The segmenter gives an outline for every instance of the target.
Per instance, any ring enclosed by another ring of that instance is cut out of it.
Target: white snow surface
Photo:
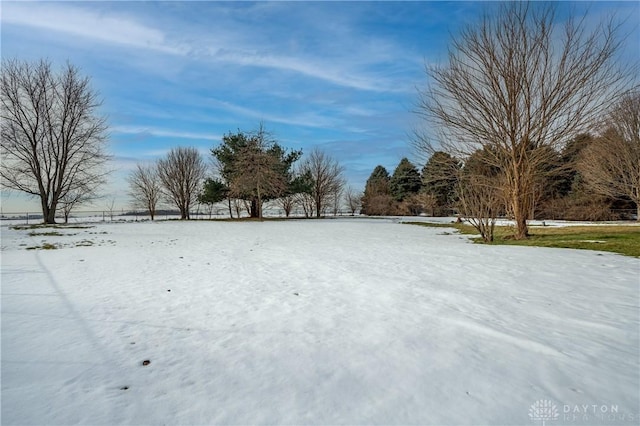
[[[398,220],[337,219],[252,222],[163,222],[92,224],[87,228],[18,230],[3,226],[1,284],[2,424],[541,424],[545,417],[548,425],[583,424],[638,424],[640,393],[640,259],[603,252],[474,244],[451,230],[398,224]],[[532,416],[532,404],[548,400],[558,409],[554,417]],[[45,242],[58,245],[56,250],[26,250]],[[33,233],[56,232],[64,235],[28,235]]]

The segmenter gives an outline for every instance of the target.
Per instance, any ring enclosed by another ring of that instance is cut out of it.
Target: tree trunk
[[[46,224],[54,224],[56,223],[55,218],[55,211],[53,210],[49,210],[44,222]]]
[[[231,199],[229,196],[228,201],[228,205],[230,217],[230,219],[233,219],[233,216],[231,203]]]
[[[512,160],[514,164],[511,170],[512,175],[507,177],[510,190],[511,206],[516,229],[513,237],[517,240],[526,239],[529,235],[528,231],[527,220],[531,211],[532,200],[531,187],[530,183],[532,180],[529,175],[527,169],[523,167],[521,158]]]
[[[529,235],[527,222],[528,216],[530,210],[526,199],[527,195],[523,194],[517,193],[512,196],[512,207],[516,228],[514,238],[518,240],[522,239],[526,239]]]
[[[256,199],[254,197],[251,201],[250,213],[250,217],[253,218],[258,218],[259,216],[259,212],[258,203]]]
[[[257,190],[257,204],[258,216],[261,221],[263,219],[262,210],[262,206],[261,197],[260,188],[258,185]]]
[[[55,208],[50,207],[47,202],[47,198],[41,193],[40,198],[43,217],[43,224],[55,224]]]
[[[56,223],[55,218],[55,209],[54,209],[47,207],[45,211],[43,211],[43,215],[44,223],[47,224],[54,224]]]

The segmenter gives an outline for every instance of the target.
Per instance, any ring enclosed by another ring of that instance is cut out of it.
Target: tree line
[[[262,218],[264,203],[273,200],[277,201],[288,217],[295,206],[300,206],[308,217],[322,217],[330,207],[335,208],[335,200],[339,198],[344,188],[343,170],[337,161],[317,148],[299,164],[302,154],[301,150],[288,150],[280,145],[261,124],[256,131],[240,131],[223,135],[222,143],[210,150],[212,160],[215,165],[215,173],[208,177],[206,163],[196,148],[176,147],[153,165],[138,164],[135,171],[129,176],[130,194],[137,204],[147,209],[153,220],[158,203],[164,200],[176,206],[180,212],[182,219],[189,219],[191,206],[198,203],[212,208],[215,204],[226,201],[230,218],[240,217],[244,209],[251,218]]]
[[[538,181],[532,189],[532,203],[526,219],[551,219],[589,221],[627,220],[639,213],[640,199],[640,140],[640,94],[630,94],[623,98],[609,113],[610,122],[600,134],[581,133],[569,140],[560,151],[548,149],[545,161],[541,163]],[[479,150],[464,159],[457,158],[444,151],[435,151],[420,172],[406,157],[402,159],[391,175],[382,165],[376,166],[367,181],[362,199],[362,212],[369,215],[407,215],[426,214],[430,216],[443,216],[460,215],[471,220],[509,216],[509,201],[504,194],[504,182],[499,168],[486,164],[487,150]]]
[[[81,75],[78,68],[68,63],[57,72],[47,60],[33,61],[3,60],[0,82],[1,156],[0,178],[3,187],[29,194],[39,199],[45,224],[55,223],[57,211],[62,210],[66,221],[74,207],[99,199],[98,189],[105,183],[109,171],[106,166],[111,157],[106,152],[107,130],[106,118],[97,111],[102,104],[88,77]],[[302,151],[291,151],[283,147],[260,125],[257,131],[230,133],[224,136],[220,145],[210,150],[216,171],[210,174],[208,164],[195,147],[175,147],[153,164],[138,164],[128,177],[129,193],[136,206],[145,208],[153,219],[160,202],[174,205],[179,211],[182,219],[189,219],[193,204],[198,203],[211,207],[218,202],[227,200],[230,215],[239,217],[241,208],[246,208],[249,216],[262,218],[264,202],[277,199],[288,217],[296,205],[302,208],[307,216],[320,217],[330,210],[338,210],[345,183],[342,166],[331,156],[317,149],[302,160]]]

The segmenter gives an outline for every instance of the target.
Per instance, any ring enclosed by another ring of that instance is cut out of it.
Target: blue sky
[[[195,146],[209,159],[209,150],[220,143],[222,135],[239,129],[251,131],[262,121],[283,146],[308,152],[316,146],[341,161],[349,184],[360,190],[376,164],[383,164],[391,173],[402,157],[409,156],[420,168],[422,160],[411,149],[410,136],[420,119],[413,113],[417,99],[417,88],[426,86],[425,65],[444,61],[450,37],[466,24],[475,22],[483,9],[492,5],[480,2],[173,2],[2,2],[1,57],[34,60],[46,57],[59,67],[68,60],[90,77],[104,101],[101,111],[107,116],[110,127],[109,152],[115,157],[110,165],[114,172],[103,192],[108,200],[115,197],[119,206],[128,207],[125,177],[137,162],[152,162],[176,146]],[[637,2],[607,3],[589,4],[594,18],[613,11],[626,20],[629,34],[627,54],[638,55],[640,10]],[[39,203],[3,192],[2,211],[37,210]],[[561,9],[584,9],[585,3],[563,3]],[[106,202],[98,201],[95,207],[100,210]]]

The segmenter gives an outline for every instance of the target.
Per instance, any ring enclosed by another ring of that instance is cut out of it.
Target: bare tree
[[[129,187],[130,189],[129,194],[135,204],[145,207],[148,211],[152,221],[155,219],[155,213],[162,191],[157,168],[157,166],[137,164],[135,169],[128,178]]]
[[[200,190],[201,185],[206,173],[206,166],[200,154],[196,148],[190,147],[179,147],[171,149],[166,158],[158,160],[157,167],[157,172],[165,195],[168,201],[174,203],[178,208],[181,215],[181,219],[190,219],[189,211],[192,204],[195,203]]]
[[[110,221],[113,221],[113,217],[115,209],[115,201],[116,203],[115,197],[113,197],[108,201],[106,202],[105,207],[106,210],[109,214]]]
[[[334,217],[339,215],[341,208],[341,203],[342,199],[343,191],[342,187],[337,191],[335,191],[332,195],[331,205],[332,209],[332,213]],[[343,184],[342,186],[344,186],[344,182]]]
[[[0,152],[3,161],[0,173],[3,187],[39,197],[45,223],[55,223],[55,214],[61,200],[73,200],[79,194],[91,193],[104,182],[106,173],[102,167],[109,158],[105,152],[106,128],[105,119],[96,112],[101,104],[96,92],[91,89],[89,77],[81,77],[79,69],[69,64],[57,74],[52,71],[50,62],[44,61],[32,63],[9,60],[2,63],[0,106],[1,129]]]
[[[335,194],[340,194],[344,185],[344,180],[342,176],[343,170],[342,166],[334,159],[318,149],[314,149],[302,164],[301,169],[302,174],[309,173],[313,182],[312,186],[311,195],[314,205],[315,215],[319,218],[333,201]]]
[[[578,163],[578,169],[588,186],[600,194],[616,198],[627,197],[635,203],[637,208],[637,218],[640,222],[640,91],[626,96],[611,109],[606,121],[606,130],[600,137],[595,139],[583,152]]]
[[[302,208],[306,218],[313,217],[315,210],[315,203],[313,195],[309,193],[298,193],[294,195],[296,201]]]
[[[458,191],[458,204],[460,217],[464,218],[479,232],[482,239],[487,242],[494,241],[494,233],[497,217],[504,204],[503,193],[501,189],[501,178],[494,176],[485,176],[474,173],[468,173],[460,172],[460,177],[457,181]]]
[[[354,216],[356,212],[361,207],[362,197],[362,193],[357,191],[353,188],[350,185],[346,190],[344,194],[344,200],[352,216]]]
[[[579,19],[570,18],[560,25],[555,20],[555,6],[551,3],[508,2],[499,4],[497,13],[485,13],[478,25],[467,27],[452,43],[446,65],[429,68],[426,72],[434,85],[421,93],[419,112],[440,130],[439,143],[453,156],[463,159],[479,148],[490,148],[488,161],[502,171],[510,213],[516,221],[515,239],[528,236],[527,219],[531,212],[535,196],[535,188],[549,161],[549,156],[571,137],[593,125],[604,109],[629,88],[636,69],[635,65],[625,69],[617,64],[616,56],[621,46],[619,27],[611,20],[590,31],[586,17]],[[416,142],[420,150],[433,151],[437,146],[428,138],[419,136]]]
[[[77,187],[74,191],[70,191],[60,198],[59,205],[62,209],[65,224],[67,224],[72,210],[79,205],[91,202],[98,198],[98,196],[95,192],[95,188],[81,187]]]
[[[241,217],[241,212],[243,205],[246,207],[246,203],[244,200],[236,199],[238,198],[233,198],[233,208],[236,212],[236,216],[239,220]],[[232,220],[234,218],[231,214],[232,210],[230,210],[230,216]],[[249,210],[249,214],[250,216],[250,212]]]
[[[495,225],[498,216],[505,213],[506,202],[505,195],[508,191],[504,174],[500,169],[492,164],[491,160],[494,154],[487,148],[476,151],[468,157],[462,167],[450,167],[449,170],[457,174],[454,180],[456,184],[456,196],[459,218],[464,219],[477,229],[484,241],[489,242],[493,241]]]
[[[288,194],[283,196],[278,199],[278,203],[283,210],[285,214],[285,217],[289,217],[292,211],[296,204],[296,199],[295,194]]]

